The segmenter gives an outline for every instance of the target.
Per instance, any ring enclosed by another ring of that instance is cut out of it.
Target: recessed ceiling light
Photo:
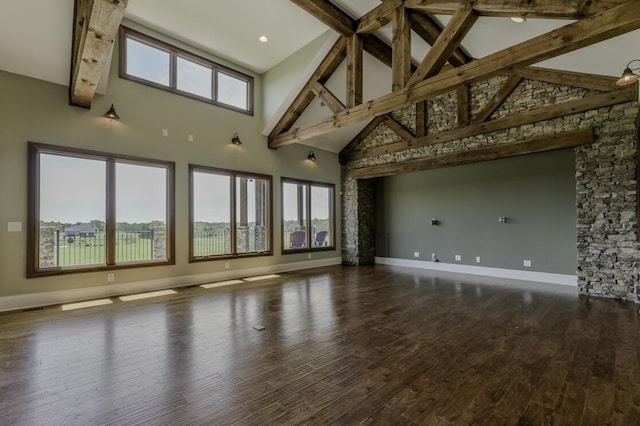
[[[269,41],[268,37],[264,36],[266,35],[261,35],[258,39],[260,42],[265,43]]]
[[[526,17],[524,16],[514,16],[510,18],[513,22],[519,23],[523,23],[526,22]]]

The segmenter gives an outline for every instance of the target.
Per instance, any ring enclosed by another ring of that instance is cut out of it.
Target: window
[[[271,254],[271,191],[272,183],[271,176],[253,174],[200,166],[190,165],[190,261],[199,261],[232,257]]]
[[[253,78],[218,64],[125,27],[121,27],[120,38],[120,77],[230,109],[253,115]]]
[[[334,185],[283,178],[282,183],[282,231],[283,253],[318,250],[335,250],[335,228]]]
[[[123,156],[34,143],[29,143],[29,168],[28,277],[39,276],[71,272],[173,263],[173,211],[174,163]]]

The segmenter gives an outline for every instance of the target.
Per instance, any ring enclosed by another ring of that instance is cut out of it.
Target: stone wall
[[[347,170],[342,171],[342,243],[343,263],[350,265],[374,264],[375,244],[375,223],[374,206],[375,186],[373,180],[357,180],[349,177]]]
[[[343,262],[350,264],[368,263],[374,246],[374,233],[372,224],[373,208],[362,195],[368,194],[366,181],[357,181],[348,176],[353,169],[463,151],[480,147],[509,143],[535,137],[590,127],[594,128],[594,144],[576,148],[576,185],[578,282],[581,293],[636,301],[640,301],[640,246],[638,242],[637,191],[638,138],[636,126],[638,109],[637,102],[629,102],[499,131],[428,146],[356,160],[343,165],[342,193],[343,217]],[[590,90],[524,79],[489,119],[500,118],[533,108],[582,98],[599,92]],[[428,100],[428,134],[435,134],[456,128],[456,96],[453,92]],[[507,78],[500,76],[470,86],[470,103],[473,114],[477,113],[498,90]],[[398,142],[400,138],[381,123],[356,150]],[[394,118],[413,131],[415,127],[415,112],[412,107],[392,113]],[[364,218],[363,227],[353,222]]]
[[[47,226],[40,226],[39,251],[39,268],[46,268],[55,267],[56,265],[55,253],[57,236],[55,227]]]
[[[152,259],[167,259],[166,234],[166,227],[162,226],[152,228],[153,234],[153,242],[152,240],[153,248]]]

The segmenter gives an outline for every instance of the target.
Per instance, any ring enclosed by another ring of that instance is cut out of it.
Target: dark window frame
[[[336,217],[335,184],[330,183],[306,180],[285,177],[281,177],[281,254],[287,254],[336,250]],[[330,221],[331,227],[331,246],[324,246],[314,247],[312,244],[312,232],[306,232],[307,236],[306,247],[297,249],[286,249],[284,234],[285,230],[284,207],[284,183],[301,185],[305,185],[306,203],[306,215],[305,219],[308,229],[311,225],[311,187],[327,188],[331,190],[329,211],[331,215]]]
[[[253,77],[220,64],[142,33],[122,25],[120,29],[119,46],[119,76],[124,79],[186,97],[252,116],[254,115],[254,81]],[[170,54],[170,64],[169,86],[162,85],[127,73],[127,37],[134,40]],[[211,99],[178,89],[177,84],[177,57],[179,57],[211,69],[212,73],[212,95]],[[241,108],[218,101],[218,91],[217,87],[219,71],[239,80],[247,83],[247,109]]]
[[[268,256],[273,256],[273,177],[269,175],[251,172],[234,170],[193,164],[189,164],[189,263],[193,263],[229,259]],[[194,172],[198,172],[216,174],[230,177],[230,225],[231,253],[227,254],[202,256],[195,256],[193,247],[194,235]],[[236,180],[239,177],[258,179],[262,179],[268,181],[268,195],[267,199],[268,203],[266,210],[268,216],[267,221],[267,229],[266,233],[268,240],[267,251],[255,252],[238,253],[237,250],[236,209],[237,211]]]
[[[175,166],[174,162],[67,147],[32,142],[28,142],[28,208],[27,231],[27,278],[39,277],[74,273],[104,271],[175,264]],[[39,264],[40,204],[40,154],[58,155],[86,159],[101,160],[106,162],[106,186],[105,190],[106,200],[105,210],[106,242],[105,265],[83,265],[67,267],[40,268]],[[115,228],[116,224],[115,209],[115,200],[117,188],[115,188],[115,167],[116,163],[144,165],[152,167],[161,167],[166,169],[166,207],[167,211],[166,226],[166,259],[116,263],[115,240]]]

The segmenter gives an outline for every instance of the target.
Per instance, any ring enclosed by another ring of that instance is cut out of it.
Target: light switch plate
[[[21,232],[22,230],[22,222],[8,222],[8,224],[7,228],[8,232]]]

